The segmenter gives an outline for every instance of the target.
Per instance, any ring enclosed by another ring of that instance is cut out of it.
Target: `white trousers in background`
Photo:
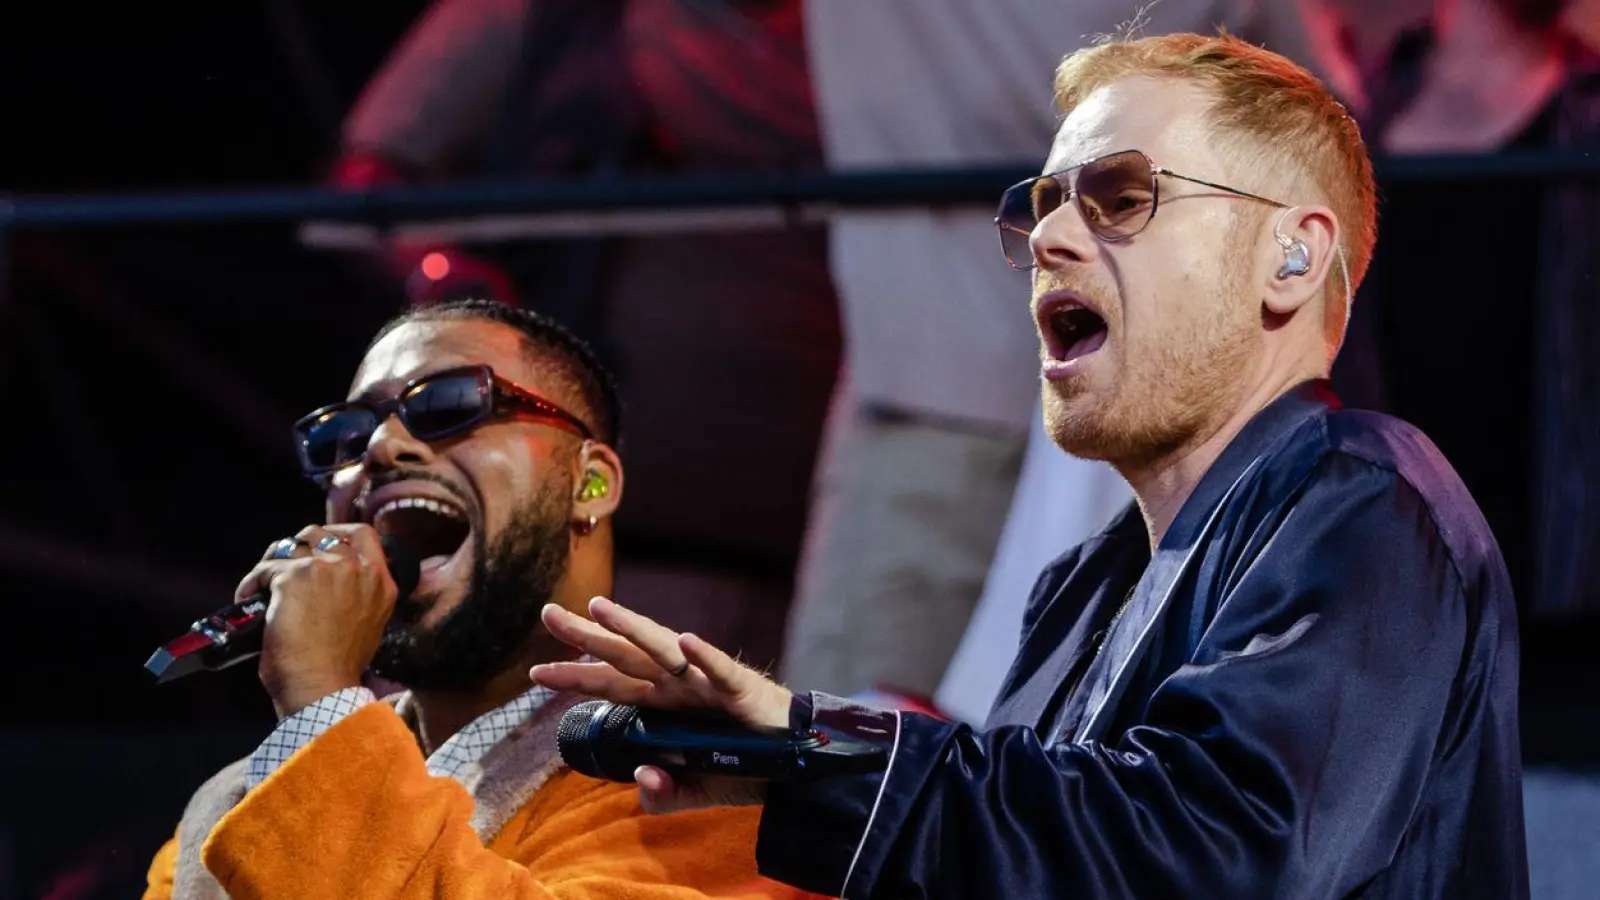
[[[1044,432],[1041,415],[1036,414],[1030,431],[1020,476],[983,592],[935,696],[936,705],[953,718],[976,725],[983,723],[1018,650],[1023,612],[1034,585],[1045,565],[1102,529],[1133,499],[1126,482],[1106,464],[1078,459],[1059,449]]]

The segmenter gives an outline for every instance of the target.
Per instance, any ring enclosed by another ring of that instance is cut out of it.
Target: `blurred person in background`
[[[680,626],[718,635],[753,661],[773,660],[779,651],[819,437],[839,361],[839,328],[823,230],[798,229],[522,242],[496,247],[395,246],[383,257],[390,277],[405,283],[415,304],[487,289],[498,299],[546,312],[592,342],[618,374],[631,422],[628,455],[636,486],[618,527],[618,587]],[[492,177],[607,178],[732,171],[787,171],[819,168],[821,159],[798,0],[442,0],[430,6],[367,85],[346,120],[332,181],[346,188]],[[436,252],[435,265],[429,278],[420,263]]]
[[[1600,242],[1600,197],[1594,184],[1481,179],[1470,183],[1399,182],[1385,187],[1380,210],[1386,233],[1354,311],[1351,351],[1333,375],[1351,404],[1393,411],[1427,430],[1470,486],[1495,530],[1522,604],[1537,617],[1600,616],[1600,465],[1600,292],[1591,276]],[[1600,151],[1600,65],[1593,54],[1562,27],[1565,0],[1301,0],[1316,55],[1335,92],[1349,101],[1376,156],[1447,155],[1536,150]]]
[[[1600,194],[1594,181],[1478,180],[1395,181],[1386,185],[1379,205],[1384,234],[1355,306],[1349,347],[1334,370],[1335,383],[1352,403],[1390,411],[1424,427],[1476,496],[1502,550],[1521,606],[1524,641],[1541,652],[1526,654],[1522,677],[1529,767],[1524,776],[1531,878],[1534,897],[1592,897],[1600,865],[1600,778],[1555,765],[1569,760],[1565,748],[1585,746],[1584,720],[1562,712],[1565,697],[1588,697],[1570,662],[1593,655],[1587,638],[1600,618],[1600,383],[1600,293],[1592,274],[1600,252]],[[1600,66],[1576,35],[1600,36],[1600,4],[1539,0],[1301,0],[1319,59],[1335,91],[1348,99],[1375,154],[1392,156],[1600,150]]]
[[[1098,530],[1130,499],[1124,482],[1105,464],[1062,455],[1042,429],[1036,368],[1024,361],[1035,352],[1036,338],[1026,318],[1002,314],[1029,289],[1026,278],[994,263],[993,209],[987,208],[840,212],[831,219],[832,265],[845,323],[847,359],[829,418],[784,657],[783,677],[791,684],[847,695],[880,688],[914,702],[932,696],[950,714],[982,720],[1015,649],[1023,600],[1041,568],[1062,551]],[[991,166],[1033,161],[1059,122],[1037,73],[1053,68],[1064,52],[1137,19],[1143,32],[1204,31],[1218,24],[1300,61],[1306,52],[1293,5],[1252,0],[1172,0],[1148,5],[1119,0],[872,0],[807,0],[806,15],[811,64],[828,163],[831,169]]]
[[[613,589],[613,516],[624,496],[623,467],[613,448],[620,426],[615,387],[588,347],[547,318],[490,301],[436,304],[391,322],[374,337],[343,401],[319,410],[295,425],[303,469],[326,491],[325,519],[274,545],[237,588],[240,601],[265,588],[272,594],[258,668],[280,722],[253,753],[217,774],[195,793],[177,830],[150,865],[146,900],[217,898],[544,898],[666,900],[712,897],[794,897],[795,893],[757,877],[751,850],[757,816],[738,810],[663,819],[644,816],[634,790],[566,770],[556,748],[556,728],[577,695],[529,688],[523,676],[530,662],[571,658],[538,624],[546,601],[580,609],[591,595]],[[421,576],[409,597],[398,597],[379,536],[400,540],[421,560]],[[406,689],[381,700],[361,682],[368,670]]]

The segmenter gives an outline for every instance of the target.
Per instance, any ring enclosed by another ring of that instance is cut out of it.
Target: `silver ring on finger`
[[[279,540],[272,545],[269,551],[268,558],[277,560],[289,559],[300,546],[304,546],[308,543],[299,537],[287,537]]]
[[[668,674],[674,677],[682,677],[688,670],[690,666],[689,660],[685,659],[680,665],[675,668],[668,670]]]
[[[318,552],[329,552],[341,544],[346,543],[346,539],[342,536],[329,534],[321,538],[314,547]]]

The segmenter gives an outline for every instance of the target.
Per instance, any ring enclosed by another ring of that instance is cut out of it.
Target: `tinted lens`
[[[1156,199],[1154,175],[1148,161],[1141,153],[1130,151],[1111,155],[1086,164],[1079,173],[1076,184],[1077,200],[1088,225],[1100,237],[1107,240],[1124,239],[1142,230],[1152,216]]]
[[[416,385],[402,400],[402,417],[408,431],[417,438],[427,440],[438,438],[470,425],[486,417],[490,411],[490,394],[485,380],[470,374],[457,374],[433,378]]]
[[[343,407],[328,412],[297,426],[301,464],[310,472],[328,471],[360,460],[377,425],[377,416],[370,410],[358,407]]]
[[[1147,158],[1139,151],[1124,151],[1094,160],[1074,169],[1034,178],[1014,186],[1003,194],[997,217],[1003,251],[1011,266],[1024,269],[1034,266],[1029,236],[1040,221],[1058,209],[1069,195],[1068,180],[1076,170],[1076,201],[1087,224],[1101,239],[1115,241],[1137,234],[1150,221],[1156,202],[1155,177]]]
[[[1031,179],[1009,188],[1003,195],[997,217],[1003,251],[1009,263],[1015,268],[1030,268],[1033,264],[1032,252],[1029,243],[1031,234],[1039,221],[1060,206],[1065,193],[1056,175],[1046,175]]]

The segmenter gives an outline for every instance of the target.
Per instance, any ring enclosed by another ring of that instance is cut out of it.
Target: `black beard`
[[[369,669],[373,674],[415,691],[461,691],[479,689],[529,653],[538,639],[554,640],[546,635],[538,617],[567,568],[569,557],[568,525],[564,509],[549,500],[565,496],[558,490],[551,490],[518,509],[490,547],[480,526],[473,529],[475,564],[466,595],[461,604],[430,630],[418,628],[416,622],[428,609],[428,603],[403,603],[397,608]]]

